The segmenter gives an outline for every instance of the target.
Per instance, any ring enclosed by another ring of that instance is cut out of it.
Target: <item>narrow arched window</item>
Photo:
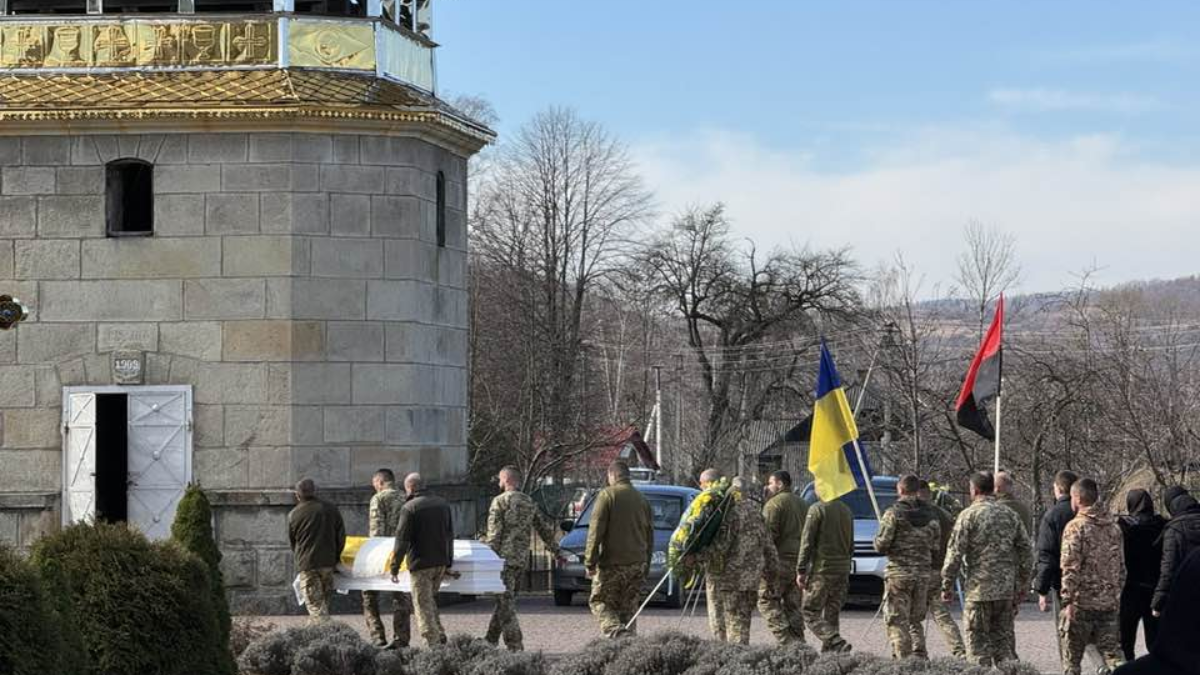
[[[132,236],[148,236],[153,234],[153,165],[140,159],[118,159],[106,164],[106,234],[111,237]]]
[[[439,170],[437,175],[436,194],[436,234],[438,247],[445,247],[446,243],[446,183],[445,174]]]

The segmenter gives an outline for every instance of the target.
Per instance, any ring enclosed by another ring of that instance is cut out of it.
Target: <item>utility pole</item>
[[[662,420],[661,379],[661,365],[653,365],[652,369],[654,373],[655,385],[655,394],[654,417],[655,426],[654,432],[656,455],[656,461],[661,472],[663,464],[661,420]]]
[[[675,441],[672,454],[673,466],[673,480],[678,481],[678,477],[681,473],[682,443],[683,379],[683,354],[674,354],[676,377],[676,406],[675,429]]]

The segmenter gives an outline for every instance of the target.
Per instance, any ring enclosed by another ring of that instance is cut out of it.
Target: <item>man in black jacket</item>
[[[1132,489],[1126,496],[1128,514],[1119,520],[1123,536],[1123,545],[1127,574],[1120,600],[1120,640],[1125,659],[1131,662],[1135,657],[1135,645],[1139,621],[1144,626],[1144,640],[1148,650],[1157,637],[1158,619],[1151,613],[1151,600],[1159,579],[1162,554],[1162,544],[1161,537],[1166,521],[1156,513],[1151,495],[1146,490]]]
[[[443,498],[426,492],[422,477],[415,472],[407,476],[404,485],[408,498],[401,510],[395,537],[394,555],[391,564],[391,578],[393,583],[399,583],[398,575],[403,560],[410,577],[411,593],[420,633],[429,647],[446,642],[446,636],[439,617],[436,599],[439,588],[453,561],[454,536],[451,509]]]
[[[1175,486],[1167,489],[1163,496],[1171,518],[1164,530],[1162,538],[1163,552],[1159,578],[1152,602],[1152,609],[1155,617],[1161,614],[1166,605],[1168,596],[1172,591],[1176,572],[1191,551],[1200,549],[1200,505],[1183,487]]]
[[[345,544],[346,534],[343,520],[337,507],[318,498],[314,481],[306,478],[298,482],[294,491],[298,505],[288,514],[288,526],[289,538],[300,583],[300,590],[310,617],[314,620],[326,619],[329,615],[329,604],[333,591],[333,571],[339,560]]]
[[[1034,580],[1034,590],[1039,594],[1039,608],[1046,613],[1053,606],[1055,618],[1060,614],[1058,593],[1061,588],[1061,572],[1060,563],[1062,535],[1066,526],[1075,516],[1070,497],[1071,488],[1078,479],[1077,474],[1068,470],[1062,470],[1055,475],[1054,486],[1055,504],[1043,515],[1039,528],[1036,545],[1037,564]]]

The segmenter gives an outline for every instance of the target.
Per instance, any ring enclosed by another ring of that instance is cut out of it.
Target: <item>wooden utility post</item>
[[[662,437],[662,410],[661,387],[661,365],[653,365],[652,369],[654,373],[655,389],[654,419],[655,425],[654,432],[656,456],[656,462],[661,472],[663,466]]]

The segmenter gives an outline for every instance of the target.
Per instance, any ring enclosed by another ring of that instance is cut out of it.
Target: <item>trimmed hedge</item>
[[[57,673],[67,675],[82,673],[86,668],[86,655],[79,640],[71,640],[64,636],[59,613],[55,605],[55,597],[45,592],[41,580],[32,566],[6,547],[0,546],[0,673],[16,675],[42,675],[48,673]]]
[[[212,527],[212,513],[211,506],[204,492],[196,484],[190,484],[179,502],[171,530],[171,538],[180,545],[200,558],[208,568],[210,589],[213,605],[217,615],[219,632],[218,639],[223,648],[224,657],[218,665],[221,675],[232,675],[237,672],[234,658],[230,652],[231,618],[220,566],[222,555],[215,540]]]
[[[225,675],[218,665],[227,659],[227,645],[222,644],[208,568],[200,559],[175,543],[151,543],[140,533],[122,524],[97,523],[72,525],[59,533],[42,538],[34,545],[31,560],[47,588],[61,595],[64,614],[74,619],[75,625],[64,631],[77,631],[91,660],[85,673],[97,675]]]
[[[661,633],[646,637],[594,641],[580,652],[548,664],[541,653],[511,653],[499,650],[480,639],[465,635],[452,635],[447,644],[427,650],[375,650],[347,625],[331,621],[319,625],[278,631],[255,642],[245,652],[240,662],[244,675],[872,675],[904,675],[912,673],[938,675],[1037,675],[1037,670],[1022,663],[1003,664],[997,669],[979,668],[954,659],[896,661],[864,653],[819,655],[803,643],[784,647],[729,645],[675,632]]]

